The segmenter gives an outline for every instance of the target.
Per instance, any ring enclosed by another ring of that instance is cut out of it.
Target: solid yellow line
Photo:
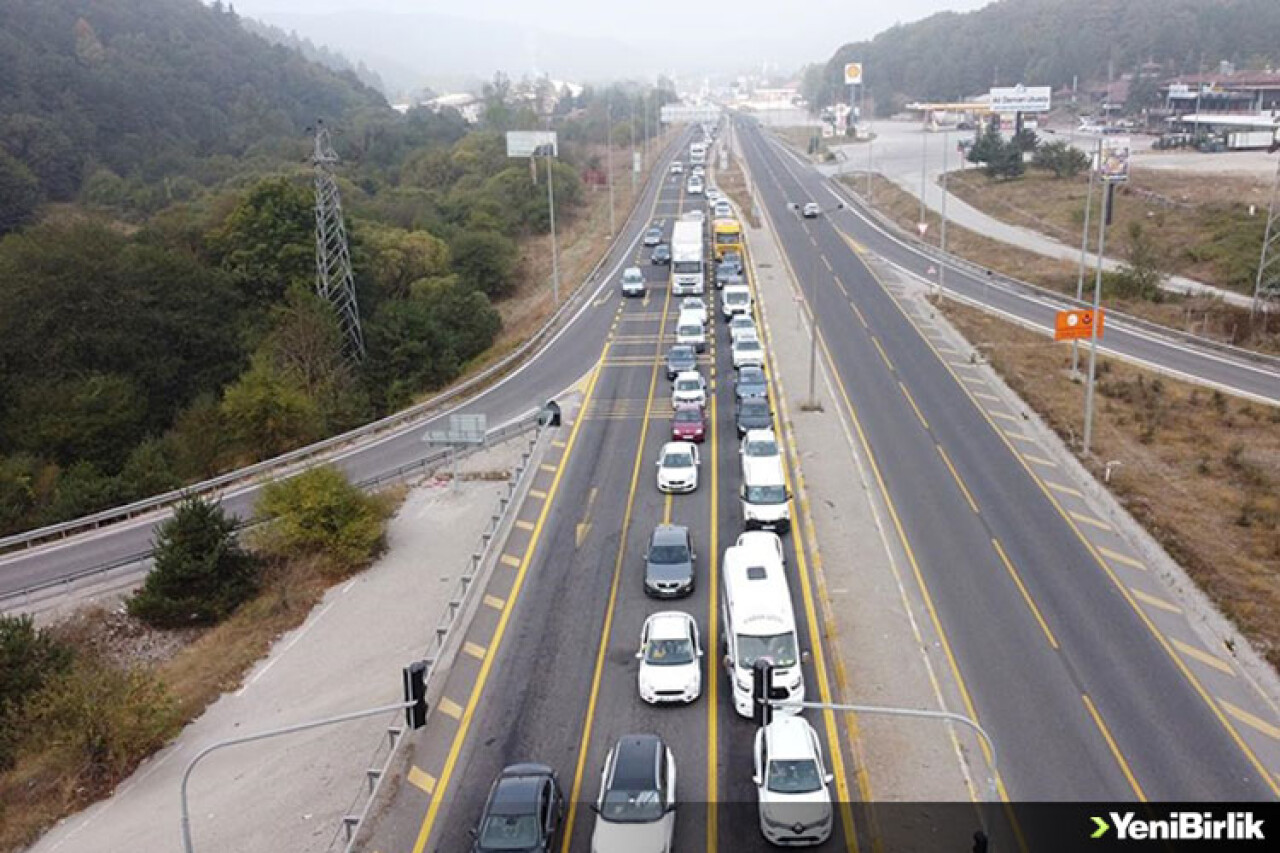
[[[1234,677],[1236,673],[1232,667],[1226,662],[1214,655],[1197,647],[1181,641],[1174,637],[1170,637],[1171,644],[1180,652],[1202,663]]]
[[[979,514],[980,510],[970,492],[957,471],[945,450],[941,445],[935,445],[944,462],[971,508],[974,513]]]
[[[1100,520],[1088,515],[1074,511],[1069,511],[1069,515],[1078,521],[1102,530],[1110,532],[1114,529],[1108,524]]]
[[[1167,612],[1179,614],[1183,612],[1180,607],[1162,598],[1145,592],[1135,587],[1131,587],[1130,590],[1132,594],[1137,600]]]
[[[930,428],[928,423],[909,391],[900,380],[898,383],[901,390],[925,429],[929,430]]]
[[[1102,546],[1098,546],[1098,550],[1101,554],[1109,559],[1146,572],[1147,567],[1140,561],[1124,554],[1115,551]]]
[[[1218,703],[1232,716],[1263,734],[1280,741],[1280,729],[1264,720],[1220,698]]]
[[[1140,801],[1146,803],[1147,797],[1136,779],[1129,765],[1093,703],[1088,694],[1082,694],[1083,701],[1091,717],[1095,723],[1126,778]]]
[[[664,524],[671,524],[673,498],[672,494],[669,493],[665,495],[664,505],[663,520]]]
[[[641,469],[646,438],[650,421],[646,418],[642,423],[633,468],[628,497],[622,521],[609,597],[600,639],[584,723],[581,730],[583,734],[577,760],[562,844],[562,853],[569,853],[575,818],[580,797],[586,761],[598,700],[606,654],[614,616],[625,553],[627,535],[630,526]],[[646,408],[651,407],[656,390],[658,375],[658,360],[654,359]],[[664,301],[664,313],[670,308],[671,291],[668,287]]]
[[[1059,645],[1042,614],[1029,593],[1020,576],[1004,551],[997,538],[992,538],[992,543],[1001,560],[1020,592],[1025,602],[1033,614],[1051,645],[1055,650],[1059,650]]]
[[[878,352],[890,371],[894,371],[895,369],[893,364],[876,336],[872,335],[871,338]]]
[[[708,739],[707,760],[707,823],[706,850],[712,853],[718,849],[718,781],[719,759],[718,750],[719,680],[713,663],[719,650],[718,625],[718,580],[719,568],[718,509],[719,493],[718,460],[717,398],[711,395],[709,417],[711,457],[710,493],[709,574],[708,582],[709,602],[709,616],[705,657],[708,661],[707,686]]]
[[[496,653],[484,659],[443,768],[438,786],[442,793],[447,789],[451,779],[494,660]],[[523,561],[517,573],[509,596],[503,607],[490,646],[496,650],[501,645],[513,608],[524,582],[532,556],[540,539],[552,502],[548,499],[543,505]],[[413,853],[423,853],[438,814],[443,797],[433,798],[412,849]],[[576,417],[563,455],[561,466],[553,479],[550,490],[553,496],[557,491],[584,419]],[[586,389],[582,405],[584,410],[592,398],[600,372],[596,368]],[[600,358],[601,362],[607,355],[610,344],[606,341]],[[487,597],[486,602],[492,604]]]

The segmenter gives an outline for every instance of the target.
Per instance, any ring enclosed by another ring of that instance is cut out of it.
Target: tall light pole
[[[1280,260],[1280,162],[1278,162],[1272,188],[1272,193],[1268,208],[1268,216],[1256,279],[1254,295],[1251,307],[1251,322],[1262,304],[1264,282],[1269,285],[1268,275]],[[1272,154],[1280,149],[1280,140],[1276,140],[1269,149]]]
[[[552,154],[555,146],[554,143],[545,146],[547,176],[550,230],[552,249],[553,279],[553,304],[558,306],[560,301],[559,295],[560,285],[558,258],[558,247],[556,230],[552,163]],[[547,115],[546,123],[549,132],[551,125],[551,116]]]
[[[616,233],[616,226],[614,194],[614,171],[612,167],[612,127],[611,102],[607,95],[606,108],[607,140],[606,161],[610,216],[610,240]]]
[[[921,181],[920,204],[919,222],[922,228],[927,221],[926,216],[927,165],[927,128],[926,124],[922,124],[922,158]],[[923,239],[923,232],[920,237]]]
[[[1088,240],[1093,192],[1095,183],[1096,170],[1101,164],[1101,149],[1102,143],[1100,138],[1097,143],[1095,161],[1090,164],[1090,177],[1082,233],[1082,245],[1079,265],[1076,298],[1079,302],[1083,297],[1083,285],[1086,266]],[[1072,340],[1072,376],[1077,375],[1079,363],[1078,340]]]
[[[942,173],[941,177],[942,185],[940,240],[941,257],[938,269],[939,294],[945,286],[945,278],[947,243],[947,199],[948,195],[947,188],[947,169],[949,149],[949,130],[944,130],[943,139]]]
[[[631,163],[630,167],[631,181],[631,186],[634,193],[636,181],[635,159],[636,153],[636,136],[635,131],[636,127],[635,116],[635,99],[630,97],[631,109],[630,133],[631,143]]]
[[[1093,320],[1091,324],[1089,365],[1085,401],[1085,420],[1083,432],[1083,453],[1087,458],[1091,448],[1098,332],[1099,325],[1098,314],[1100,307],[1101,289],[1103,273],[1103,259],[1105,251],[1106,225],[1109,218],[1113,199],[1114,183],[1104,183],[1102,213],[1099,220],[1098,237],[1098,251],[1093,302]]]

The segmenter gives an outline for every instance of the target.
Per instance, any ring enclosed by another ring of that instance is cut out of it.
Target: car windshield
[[[682,336],[701,336],[704,330],[700,324],[681,325],[678,330],[678,334]]]
[[[748,337],[740,337],[737,346],[740,351],[753,351],[760,350],[760,344],[758,340]]]
[[[738,667],[750,669],[756,660],[762,658],[770,660],[776,667],[788,667],[796,664],[796,645],[794,633],[789,632],[784,634],[760,636],[739,634],[737,639],[738,651]]]
[[[705,311],[705,304],[699,299],[693,298],[695,299],[687,299],[682,302],[682,309],[686,310]]]
[[[671,349],[669,356],[671,360],[678,361],[691,360],[693,357],[693,348],[686,346],[678,346]]]
[[[697,274],[701,273],[701,264],[696,261],[679,261],[675,263],[674,270],[676,274]]]
[[[663,461],[664,467],[673,468],[687,468],[693,466],[692,456],[686,452],[671,452],[666,454]]]
[[[746,449],[746,455],[750,457],[770,457],[777,456],[779,453],[776,441],[771,439],[760,439],[748,443]]]
[[[643,280],[643,275],[638,272],[633,272],[627,271],[623,277],[624,281],[631,283],[638,282]]]
[[[650,563],[667,565],[672,564],[680,564],[689,562],[689,550],[685,545],[677,544],[661,544],[651,546],[648,559]]]
[[[526,815],[492,815],[487,818],[479,834],[479,843],[485,850],[529,850],[540,842],[536,815]]]
[[[686,638],[674,638],[676,639],[652,640],[647,646],[644,661],[648,664],[658,666],[688,665],[695,660],[694,650],[691,642]]]
[[[675,411],[674,420],[679,423],[700,423],[702,419],[701,413],[693,409],[679,409]]]
[[[798,760],[777,760],[769,762],[767,785],[769,791],[785,794],[804,794],[818,792],[822,787],[822,780],[817,763],[811,759],[802,759]]]
[[[786,502],[786,491],[784,485],[756,485],[745,487],[745,496],[748,503],[756,505],[778,505]]]
[[[658,821],[663,815],[665,810],[659,792],[655,790],[610,790],[605,795],[601,804],[600,815],[606,821],[624,823],[644,823]]]
[[[696,391],[700,390],[700,384],[698,380],[694,379],[688,379],[684,380],[678,380],[676,383],[676,390],[683,392]]]
[[[725,294],[725,301],[734,305],[747,303],[748,298],[748,294],[740,292],[733,292]]]

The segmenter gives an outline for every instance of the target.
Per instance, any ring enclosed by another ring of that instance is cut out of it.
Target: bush
[[[469,230],[458,234],[450,244],[451,265],[463,287],[481,291],[491,298],[499,298],[510,295],[516,289],[513,277],[519,250],[513,240],[496,231]]]
[[[1065,141],[1055,141],[1041,145],[1035,149],[1032,160],[1034,166],[1051,171],[1056,178],[1073,178],[1089,167],[1089,156]]]
[[[160,526],[155,543],[155,564],[143,587],[128,603],[132,614],[154,626],[161,627],[215,623],[228,615],[257,590],[258,568],[253,558],[240,548],[234,533],[235,523],[217,504],[195,496],[182,501],[171,518]]]
[[[50,678],[66,671],[72,660],[72,649],[56,639],[46,630],[36,628],[30,616],[23,615],[18,617],[0,616],[0,770],[12,767],[21,727],[19,719],[27,702]]]
[[[374,557],[383,544],[383,523],[386,514],[379,501],[352,485],[341,472],[330,465],[311,469],[286,480],[274,482],[265,487],[257,509],[259,517],[272,521],[259,540],[265,552],[280,558],[320,556],[334,574],[345,574],[361,567]]]

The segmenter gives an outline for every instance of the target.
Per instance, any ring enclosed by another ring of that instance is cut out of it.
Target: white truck
[[[697,142],[690,144],[690,165],[704,165],[706,161],[707,147],[706,143]]]
[[[705,272],[703,227],[702,223],[682,220],[674,224],[672,240],[672,296],[702,295],[704,291]]]

